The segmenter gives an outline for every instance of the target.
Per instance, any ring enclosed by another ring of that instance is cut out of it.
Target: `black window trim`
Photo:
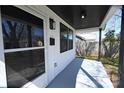
[[[62,53],[66,52],[70,50],[73,50],[74,37],[74,33],[73,30],[64,24],[60,22],[59,26],[60,24],[60,53]],[[68,29],[67,32],[67,47],[66,45],[67,49],[68,50],[62,51],[61,48],[61,25],[63,25]],[[73,33],[72,34],[72,48],[69,49],[70,44],[69,43],[69,32]]]

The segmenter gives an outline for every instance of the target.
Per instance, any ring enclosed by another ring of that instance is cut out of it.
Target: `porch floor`
[[[75,58],[59,75],[55,77],[55,79],[46,87],[49,88],[113,88],[113,86],[102,64],[103,63],[93,60],[84,59],[84,60],[79,58]]]

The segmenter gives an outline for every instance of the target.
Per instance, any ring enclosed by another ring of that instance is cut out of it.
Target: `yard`
[[[110,77],[110,79],[112,82],[114,87],[116,88],[117,87],[119,78],[118,77],[118,62],[119,64],[118,58],[112,59],[113,58],[102,57],[100,60],[103,64],[109,77]],[[78,58],[88,59],[92,59],[97,60],[97,57],[95,56],[78,56]]]
[[[102,62],[106,70],[108,75],[109,75],[110,79],[112,82],[115,88],[117,87],[119,79],[118,76],[118,62],[119,64],[118,58],[114,59],[108,58],[101,58],[101,62]]]

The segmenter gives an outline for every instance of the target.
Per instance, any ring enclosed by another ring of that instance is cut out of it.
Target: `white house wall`
[[[42,6],[42,5],[40,6],[15,6],[17,7],[33,14],[34,15],[39,17],[40,18],[44,17],[45,19],[45,27],[46,27],[44,31],[45,33],[45,50],[46,54],[45,54],[46,72],[47,75],[46,80],[42,81],[40,81],[40,77],[37,78],[31,82],[30,82],[25,86],[23,87],[46,87],[56,76],[57,75],[72,61],[75,57],[75,29],[73,28],[62,19],[58,16],[51,10],[46,6]],[[65,51],[67,52],[60,53],[60,22],[62,23],[71,29],[72,29],[74,34],[73,49],[71,50]],[[55,20],[56,24],[56,29],[53,31],[52,32],[49,28],[49,18],[51,18]],[[51,37],[55,38],[55,46],[53,46],[53,49],[49,44],[49,38]],[[54,63],[58,64],[56,65],[58,66],[54,67]],[[42,85],[42,82],[45,82],[45,85]],[[1,77],[1,73],[0,71],[0,75]],[[4,66],[3,64],[2,68]]]

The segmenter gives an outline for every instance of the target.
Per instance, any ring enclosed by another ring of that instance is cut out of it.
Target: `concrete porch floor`
[[[55,78],[47,87],[48,88],[113,88],[113,86],[102,64],[103,63],[93,60],[84,59],[84,60],[79,58],[75,58],[61,73],[60,71],[60,74],[56,77]]]

